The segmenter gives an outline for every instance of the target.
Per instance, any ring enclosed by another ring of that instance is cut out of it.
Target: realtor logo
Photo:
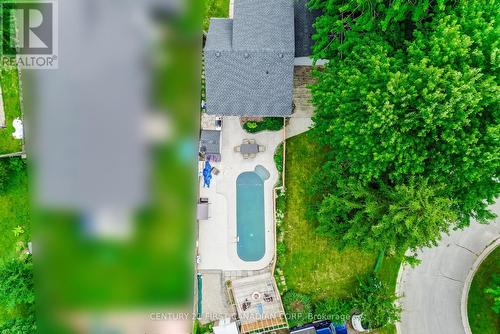
[[[0,0],[1,46],[2,65],[7,66],[19,66],[23,68],[57,68],[57,3],[53,1],[13,1]]]

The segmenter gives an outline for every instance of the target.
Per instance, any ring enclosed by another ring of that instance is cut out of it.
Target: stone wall
[[[312,74],[312,67],[308,66],[295,66],[294,69],[293,101],[294,108],[294,112],[292,117],[310,117],[313,112],[313,106],[311,100],[311,93],[307,86],[314,83],[315,80]]]

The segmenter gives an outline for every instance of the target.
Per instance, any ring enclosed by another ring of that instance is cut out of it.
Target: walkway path
[[[484,249],[500,238],[500,219],[488,225],[474,223],[467,229],[453,232],[448,236],[444,237],[437,247],[424,249],[417,256],[423,261],[418,267],[412,268],[405,266],[400,273],[397,293],[402,296],[401,302],[403,309],[401,323],[397,325],[399,334],[420,334],[424,333],[461,334],[465,333],[461,315],[461,299],[465,280],[475,261]],[[500,214],[500,202],[491,207],[495,213]]]
[[[286,129],[286,139],[307,131],[311,128],[312,124],[311,118],[313,114],[314,108],[311,99],[311,93],[308,86],[314,82],[311,71],[311,67],[307,66],[298,66],[294,68],[294,77],[293,100],[295,108],[294,112],[289,119]]]

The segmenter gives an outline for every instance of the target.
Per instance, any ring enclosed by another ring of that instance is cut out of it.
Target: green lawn
[[[214,17],[217,18],[227,18],[229,14],[229,0],[210,0],[206,2],[206,8],[205,6],[206,15],[204,16],[203,29],[208,32],[210,18]]]
[[[495,334],[500,333],[500,316],[494,313],[491,308],[494,300],[483,291],[491,285],[494,273],[500,275],[500,247],[497,247],[482,263],[479,269],[473,279],[468,296],[468,320],[473,334]]]
[[[17,69],[2,69],[0,73],[0,83],[2,90],[4,107],[6,128],[0,128],[0,154],[11,153],[22,151],[22,141],[13,138],[12,135],[14,129],[11,122],[16,118],[21,116],[20,102],[19,97],[19,82]]]
[[[15,249],[17,242],[21,240],[25,241],[29,241],[31,223],[29,215],[28,200],[29,202],[28,191],[28,185],[25,167],[20,167],[19,171],[10,171],[5,175],[0,176],[3,180],[0,185],[0,263],[12,258],[16,255]],[[20,158],[1,159],[0,164],[6,166],[10,165],[10,162],[15,160],[19,161]],[[16,237],[12,230],[18,226],[23,227],[24,233]],[[0,167],[3,169],[8,167]]]
[[[316,233],[313,224],[306,219],[306,190],[308,181],[315,168],[322,165],[322,154],[319,150],[311,141],[307,133],[287,140],[286,153],[286,212],[284,222],[286,255],[278,261],[284,274],[288,288],[311,296],[314,301],[325,298],[342,298],[348,296],[357,283],[356,277],[373,270],[377,258],[377,254],[368,253],[354,248],[350,248],[340,251],[335,248],[335,240],[323,236]],[[392,259],[385,259],[381,269],[380,276],[389,286],[394,287],[399,266],[399,262]]]
[[[23,163],[19,164],[20,158],[0,159],[0,169],[2,172],[0,176],[0,264],[17,256],[16,249],[18,242],[24,242],[24,246],[30,240],[31,234],[31,223],[28,205],[29,200],[28,191],[28,184],[26,174],[26,169]],[[0,323],[7,319],[8,315],[4,308],[0,306]],[[17,236],[12,231],[19,226],[25,231]]]

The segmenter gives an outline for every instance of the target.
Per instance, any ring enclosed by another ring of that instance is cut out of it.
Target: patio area
[[[212,162],[212,166],[220,172],[212,176],[210,188],[204,188],[202,178],[200,178],[200,197],[209,199],[208,219],[199,221],[198,260],[198,270],[220,270],[227,271],[250,270],[260,270],[269,265],[274,255],[274,242],[273,189],[278,179],[278,173],[276,169],[273,157],[276,148],[283,139],[283,131],[272,132],[266,131],[255,134],[249,134],[242,129],[238,117],[224,117],[221,138],[221,162]],[[263,258],[257,261],[248,262],[240,259],[237,253],[236,194],[236,181],[240,173],[254,171],[259,164],[269,171],[270,176],[264,183],[265,239],[265,254]]]

